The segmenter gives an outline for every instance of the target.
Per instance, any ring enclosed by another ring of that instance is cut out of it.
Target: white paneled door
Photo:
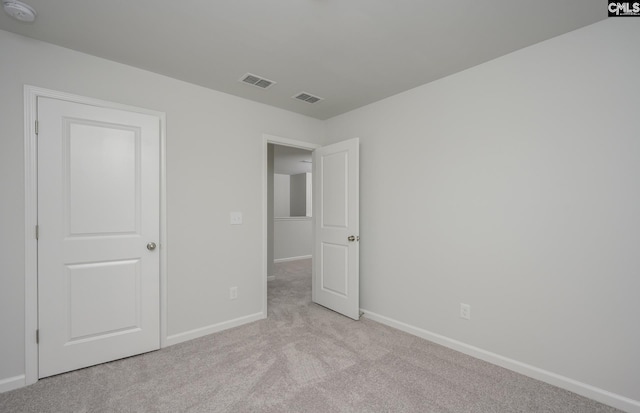
[[[150,115],[38,97],[38,282],[39,378],[157,349],[160,345],[159,298],[159,176],[160,119]]]
[[[313,277],[313,301],[337,312],[354,319],[359,320],[359,154],[359,140],[355,138],[313,150],[314,211],[315,219]]]

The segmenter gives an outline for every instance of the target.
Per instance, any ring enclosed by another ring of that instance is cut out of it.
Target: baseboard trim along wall
[[[295,261],[299,260],[308,259],[312,258],[312,255],[307,255],[303,256],[298,256],[294,257],[282,258],[274,259],[274,263],[284,262]]]
[[[26,385],[25,375],[20,375],[18,376],[12,377],[0,380],[0,394],[5,392],[23,387]]]
[[[524,375],[564,389],[630,413],[640,413],[640,402],[575,380],[499,355],[438,334],[380,315],[364,309],[360,309],[366,318],[433,342],[468,355],[508,369]]]
[[[180,333],[168,336],[166,340],[166,347],[205,336],[214,333],[246,324],[262,319],[266,318],[266,314],[261,312],[252,314],[216,324],[211,325]]]

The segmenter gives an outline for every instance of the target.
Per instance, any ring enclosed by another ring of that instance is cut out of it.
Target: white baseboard
[[[377,314],[361,308],[366,318],[428,340],[468,355],[508,369],[524,375],[564,389],[630,413],[640,413],[640,401],[635,400],[554,373],[470,345],[417,327]]]
[[[12,390],[23,387],[26,385],[25,375],[16,376],[0,380],[0,393],[6,392]]]
[[[270,276],[268,276],[267,279],[267,281],[271,281],[275,280],[276,276],[274,275]]]
[[[312,255],[307,255],[303,256],[298,256],[294,257],[282,258],[274,259],[274,263],[284,262],[301,260],[305,259],[309,259],[312,258]]]
[[[168,336],[166,340],[166,347],[173,345],[201,337],[218,332],[266,318],[266,315],[262,312],[257,313],[227,321],[176,334]]]

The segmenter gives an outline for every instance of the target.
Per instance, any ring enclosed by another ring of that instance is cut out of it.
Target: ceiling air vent
[[[249,73],[247,73],[239,79],[239,81],[262,89],[266,89],[277,83],[268,79]]]
[[[323,100],[323,98],[316,96],[310,94],[305,92],[302,92],[297,95],[292,97],[294,98],[311,104],[316,103],[322,100]]]

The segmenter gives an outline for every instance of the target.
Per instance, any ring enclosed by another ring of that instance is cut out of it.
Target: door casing
[[[38,281],[37,263],[38,259],[38,247],[35,230],[38,216],[37,205],[38,184],[37,179],[37,143],[36,126],[38,97],[44,97],[107,108],[116,109],[157,116],[160,120],[160,232],[159,240],[160,278],[160,347],[166,347],[167,325],[167,261],[166,214],[166,113],[81,96],[32,86],[24,85],[24,151],[25,179],[24,183],[25,195],[25,333],[25,386],[38,381],[38,346],[36,342],[36,331],[38,327],[38,297],[37,293]]]

